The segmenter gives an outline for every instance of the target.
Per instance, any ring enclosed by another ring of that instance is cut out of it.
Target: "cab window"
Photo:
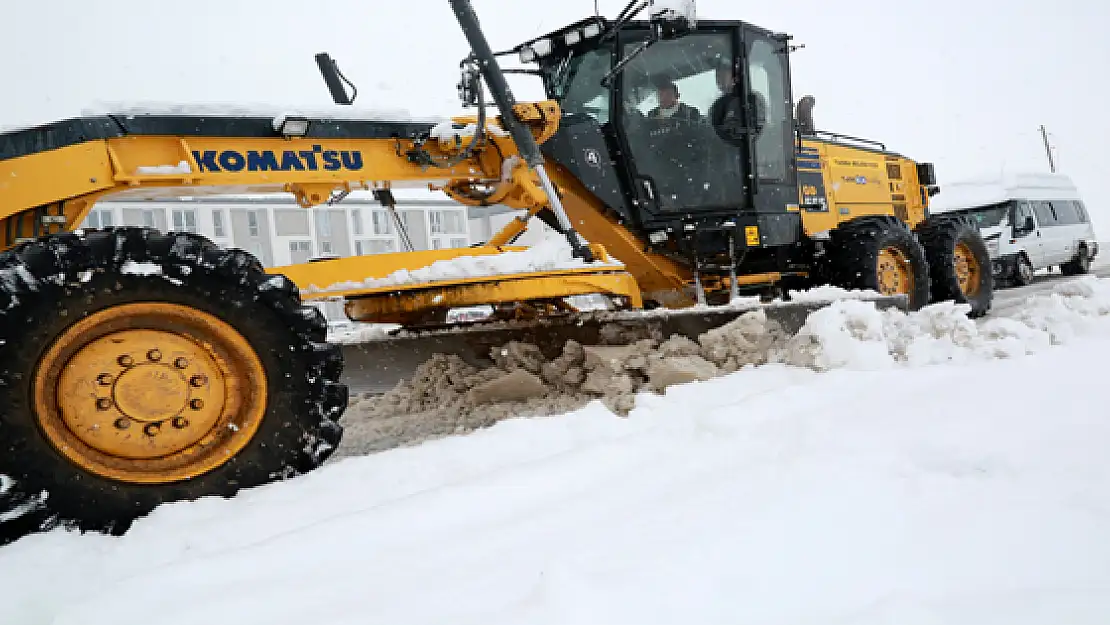
[[[620,124],[637,177],[650,182],[657,207],[669,212],[711,207],[740,207],[745,201],[744,155],[740,146],[723,138],[710,120],[710,111],[717,102],[729,96],[717,83],[722,70],[734,66],[733,39],[731,32],[700,32],[675,40],[657,42],[634,58],[620,74]],[[627,56],[640,47],[641,41],[622,42],[621,56]]]
[[[611,65],[611,49],[600,49],[591,51],[568,60],[546,64],[543,69],[549,97],[559,100],[563,113],[569,115],[583,115],[591,117],[601,124],[607,123],[610,119],[610,89],[601,85],[603,77],[609,72]]]
[[[778,52],[779,44],[769,39],[757,38],[751,44],[749,54],[749,71],[752,96],[756,104],[756,114],[763,118],[756,121],[762,125],[756,141],[756,163],[758,175],[762,179],[774,181],[786,181],[788,175],[787,146],[791,144],[790,112],[787,103],[790,98],[787,92],[783,55]]]

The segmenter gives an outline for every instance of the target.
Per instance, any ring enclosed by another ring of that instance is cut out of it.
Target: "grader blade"
[[[627,345],[643,339],[665,340],[677,334],[696,341],[704,333],[727,324],[752,311],[763,311],[768,322],[776,322],[787,335],[794,335],[801,329],[810,313],[828,305],[830,301],[803,301],[690,309],[616,312],[592,312],[525,323],[501,322],[419,331],[401,330],[396,334],[341,346],[345,361],[344,376],[352,394],[380,394],[411,378],[419,366],[436,355],[454,355],[473,366],[484,368],[495,364],[490,354],[510,342],[528,343],[537,346],[548,360],[559,356],[567,342],[572,340],[582,345]],[[908,299],[903,295],[868,298],[878,308],[908,310]]]

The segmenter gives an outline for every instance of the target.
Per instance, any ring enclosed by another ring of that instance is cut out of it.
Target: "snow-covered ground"
[[[717,623],[1078,624],[1110,622],[1110,459],[1110,399],[1103,373],[1110,342],[1110,280],[1090,277],[1061,283],[1054,293],[1036,295],[1011,317],[974,323],[944,305],[915,315],[879,314],[866,302],[848,301],[815,314],[807,331],[829,372],[772,364],[642,397],[628,418],[618,418],[597,404],[558,418],[513,419],[475,433],[334,463],[304,478],[251,491],[235,498],[165,506],[121,538],[54,533],[30,537],[0,550],[0,622],[35,625],[229,622],[239,625],[394,623]]]

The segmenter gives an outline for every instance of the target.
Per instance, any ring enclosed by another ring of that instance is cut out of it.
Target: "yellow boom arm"
[[[252,136],[248,133],[132,133],[84,141],[0,161],[0,246],[7,248],[26,238],[77,228],[96,202],[109,195],[149,198],[249,193],[291,192],[303,208],[323,204],[337,193],[394,187],[421,186],[438,189],[467,206],[498,204],[528,212],[520,219],[514,219],[482,246],[354,257],[273,268],[296,282],[306,299],[340,295],[349,300],[348,313],[355,320],[402,323],[428,310],[487,303],[549,300],[575,294],[602,293],[621,298],[629,306],[640,307],[642,292],[660,292],[685,301],[680,292],[692,279],[687,270],[667,258],[644,251],[643,242],[606,213],[600,203],[566,171],[549,163],[549,170],[569,218],[590,244],[596,263],[552,271],[510,271],[459,279],[398,280],[400,275],[453,259],[522,252],[508,246],[525,230],[527,219],[550,205],[536,175],[527,167],[511,137],[499,128],[499,117],[490,120],[477,147],[467,152],[477,119],[460,116],[450,125],[435,127],[428,138],[360,136],[348,131],[335,138],[315,136]],[[540,144],[555,134],[561,113],[556,102],[516,104],[513,111]],[[312,124],[343,124],[337,120],[313,120]],[[222,118],[233,128],[238,118]]]

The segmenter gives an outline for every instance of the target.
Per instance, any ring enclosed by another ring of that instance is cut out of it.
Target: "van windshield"
[[[1014,203],[1013,201],[1002,202],[1004,203],[993,204],[988,206],[957,210],[951,212],[968,216],[975,220],[979,228],[993,227],[1009,223]]]

